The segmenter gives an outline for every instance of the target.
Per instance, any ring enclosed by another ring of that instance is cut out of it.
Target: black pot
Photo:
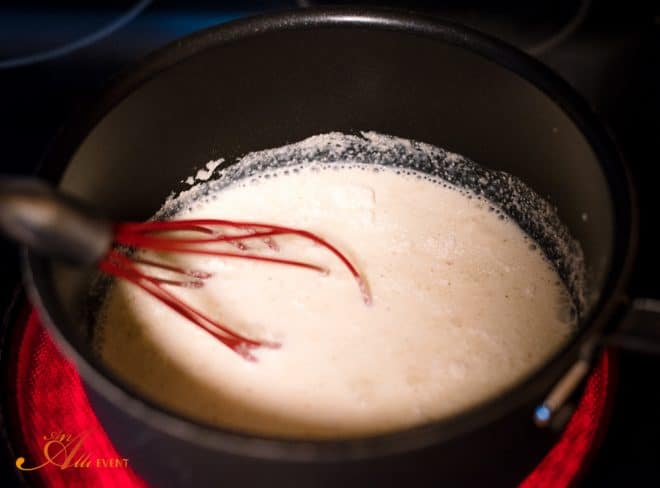
[[[85,327],[77,320],[91,276],[30,254],[26,260],[32,295],[57,342],[78,367],[96,412],[119,451],[144,478],[155,486],[345,485],[427,483],[514,485],[540,460],[557,434],[533,424],[534,410],[577,360],[587,364],[605,333],[614,328],[625,309],[624,286],[630,270],[637,233],[635,205],[629,177],[609,138],[584,104],[567,85],[534,59],[481,34],[442,21],[395,12],[356,10],[305,10],[244,20],[201,31],[152,55],[109,89],[94,108],[61,133],[43,164],[42,176],[60,180],[60,188],[125,219],[150,217],[179,182],[203,163],[222,156],[228,161],[254,150],[277,147],[321,132],[371,130],[430,143],[470,157],[486,166],[515,174],[558,207],[560,216],[584,247],[591,289],[599,298],[572,341],[527,379],[499,397],[451,419],[397,433],[346,441],[306,442],[263,438],[201,425],[143,399],[94,359]]]

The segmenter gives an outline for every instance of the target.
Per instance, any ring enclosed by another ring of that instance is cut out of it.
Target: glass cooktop
[[[75,108],[94,98],[107,79],[148,52],[196,30],[258,12],[284,8],[301,8],[330,3],[307,0],[267,2],[157,1],[107,0],[94,2],[93,11],[85,1],[4,1],[0,9],[0,174],[28,174],[34,171],[47,145]],[[587,99],[607,125],[636,178],[641,212],[641,243],[638,266],[632,285],[633,296],[660,297],[660,232],[656,232],[657,183],[660,172],[657,153],[658,115],[660,108],[660,8],[654,11],[635,2],[550,1],[546,2],[451,0],[431,2],[386,2],[390,6],[418,10],[462,22],[506,40],[531,53],[553,68]],[[655,413],[660,402],[660,358],[623,352],[619,356],[619,384],[611,425],[603,445],[585,479],[584,486],[618,486],[660,480],[660,424]],[[0,240],[0,310],[5,310],[19,279],[17,249]],[[0,480],[14,478],[13,461],[0,451]],[[0,344],[0,353],[12,344]]]

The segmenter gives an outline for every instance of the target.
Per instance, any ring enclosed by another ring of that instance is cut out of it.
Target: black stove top
[[[77,106],[90,101],[110,77],[151,50],[198,29],[261,11],[285,8],[303,8],[322,3],[308,0],[267,2],[158,1],[112,0],[95,1],[92,11],[88,2],[66,1],[23,1],[2,2],[0,15],[0,173],[25,174],[33,172],[49,142]],[[656,148],[660,125],[660,8],[653,9],[640,2],[557,1],[549,2],[450,0],[445,1],[387,2],[389,6],[420,10],[462,22],[506,40],[532,53],[559,73],[584,96],[609,127],[636,180],[641,211],[641,228],[639,261],[632,285],[633,296],[660,297],[660,232],[655,231],[656,190],[660,169]],[[626,483],[660,482],[660,423],[655,412],[660,402],[660,358],[623,352],[619,356],[619,384],[611,424],[604,444],[583,482],[585,486],[620,486]],[[1,265],[0,284],[0,307],[4,310],[18,279],[17,250],[0,240]],[[100,30],[99,39],[76,51],[31,65],[29,56],[68,44]],[[14,479],[13,461],[0,452],[0,480]],[[127,23],[105,37],[103,29],[128,12]],[[133,19],[130,9],[147,7]]]

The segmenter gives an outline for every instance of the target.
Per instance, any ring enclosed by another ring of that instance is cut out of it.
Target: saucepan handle
[[[101,217],[92,209],[86,207],[80,202],[35,179],[0,177],[0,231],[13,240],[39,254],[78,265],[92,265],[103,257],[112,243],[112,223]]]
[[[645,353],[660,354],[660,299],[637,298],[630,301],[624,312],[618,329],[614,332],[604,336],[599,340],[586,345],[584,349],[585,353],[576,361],[549,393],[542,404],[537,407],[534,413],[534,420],[538,426],[551,426],[557,429],[561,429],[572,412],[572,407],[568,399],[582,382],[591,369],[592,352],[597,350],[597,345],[611,346]]]
[[[632,300],[624,316],[618,329],[614,332],[604,337],[602,341],[607,345],[647,353],[660,354],[660,300],[648,298],[637,298]]]

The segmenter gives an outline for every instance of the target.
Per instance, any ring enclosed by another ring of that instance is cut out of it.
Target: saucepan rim
[[[133,91],[163,71],[204,50],[273,32],[334,27],[397,31],[433,39],[468,50],[505,68],[539,89],[563,110],[579,129],[597,156],[612,194],[615,225],[612,263],[600,298],[573,339],[541,367],[507,392],[452,417],[409,429],[370,437],[343,440],[313,441],[273,438],[227,430],[186,418],[144,398],[74,346],[64,335],[57,324],[67,322],[67,315],[57,299],[49,260],[23,251],[24,274],[29,294],[51,334],[67,357],[74,361],[86,385],[122,411],[156,430],[196,445],[249,457],[293,461],[331,461],[352,460],[398,453],[445,441],[478,428],[515,410],[534,397],[540,397],[580,353],[582,346],[612,322],[613,315],[619,311],[633,263],[637,240],[637,208],[632,183],[627,170],[606,132],[584,101],[563,81],[537,60],[502,42],[468,28],[436,18],[392,10],[356,8],[323,8],[301,10],[256,16],[212,27],[179,40],[150,55],[112,83],[95,104],[78,112],[71,123],[65,126],[49,149],[39,172],[42,177],[57,181],[79,145],[101,119]]]

